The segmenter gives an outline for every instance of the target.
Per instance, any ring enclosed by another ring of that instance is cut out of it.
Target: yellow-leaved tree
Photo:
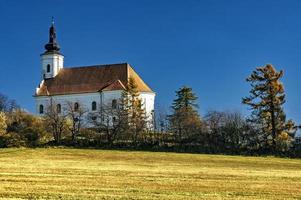
[[[296,129],[295,123],[291,120],[286,120],[286,115],[283,108],[283,104],[285,103],[285,95],[283,83],[279,81],[283,76],[284,72],[282,70],[278,72],[270,63],[262,67],[257,67],[247,79],[251,86],[250,95],[242,99],[242,103],[250,106],[252,111],[252,115],[249,121],[257,126],[260,131],[258,134],[258,141],[261,148],[274,153],[279,152],[287,151],[290,146],[295,133]]]
[[[6,133],[7,125],[6,120],[6,116],[4,112],[0,112],[0,136],[5,134]]]

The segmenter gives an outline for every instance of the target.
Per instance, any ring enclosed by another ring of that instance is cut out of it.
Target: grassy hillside
[[[203,155],[168,153],[134,152],[120,151],[87,150],[69,149],[0,149],[0,199],[235,199],[301,199],[301,160],[273,158],[263,158],[232,156]]]

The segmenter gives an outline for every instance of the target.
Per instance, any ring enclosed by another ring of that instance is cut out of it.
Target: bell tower
[[[45,45],[45,49],[46,51],[42,54],[41,54],[42,74],[42,80],[47,79],[55,77],[63,67],[64,57],[60,52],[60,48],[58,42],[57,44],[56,36],[56,32],[53,17],[51,26],[49,30],[49,42]]]

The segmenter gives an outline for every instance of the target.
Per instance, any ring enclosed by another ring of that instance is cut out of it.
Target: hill
[[[95,150],[65,149],[0,149],[0,199],[132,199],[301,199],[301,159],[285,159],[269,157],[251,157],[166,153],[117,151]]]

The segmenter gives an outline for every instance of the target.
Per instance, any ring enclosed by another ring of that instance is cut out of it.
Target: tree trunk
[[[273,145],[272,150],[275,154],[276,152],[276,129],[275,114],[275,109],[273,101],[273,96],[271,96],[271,102],[270,109],[271,117],[272,133],[273,141],[272,139]]]

